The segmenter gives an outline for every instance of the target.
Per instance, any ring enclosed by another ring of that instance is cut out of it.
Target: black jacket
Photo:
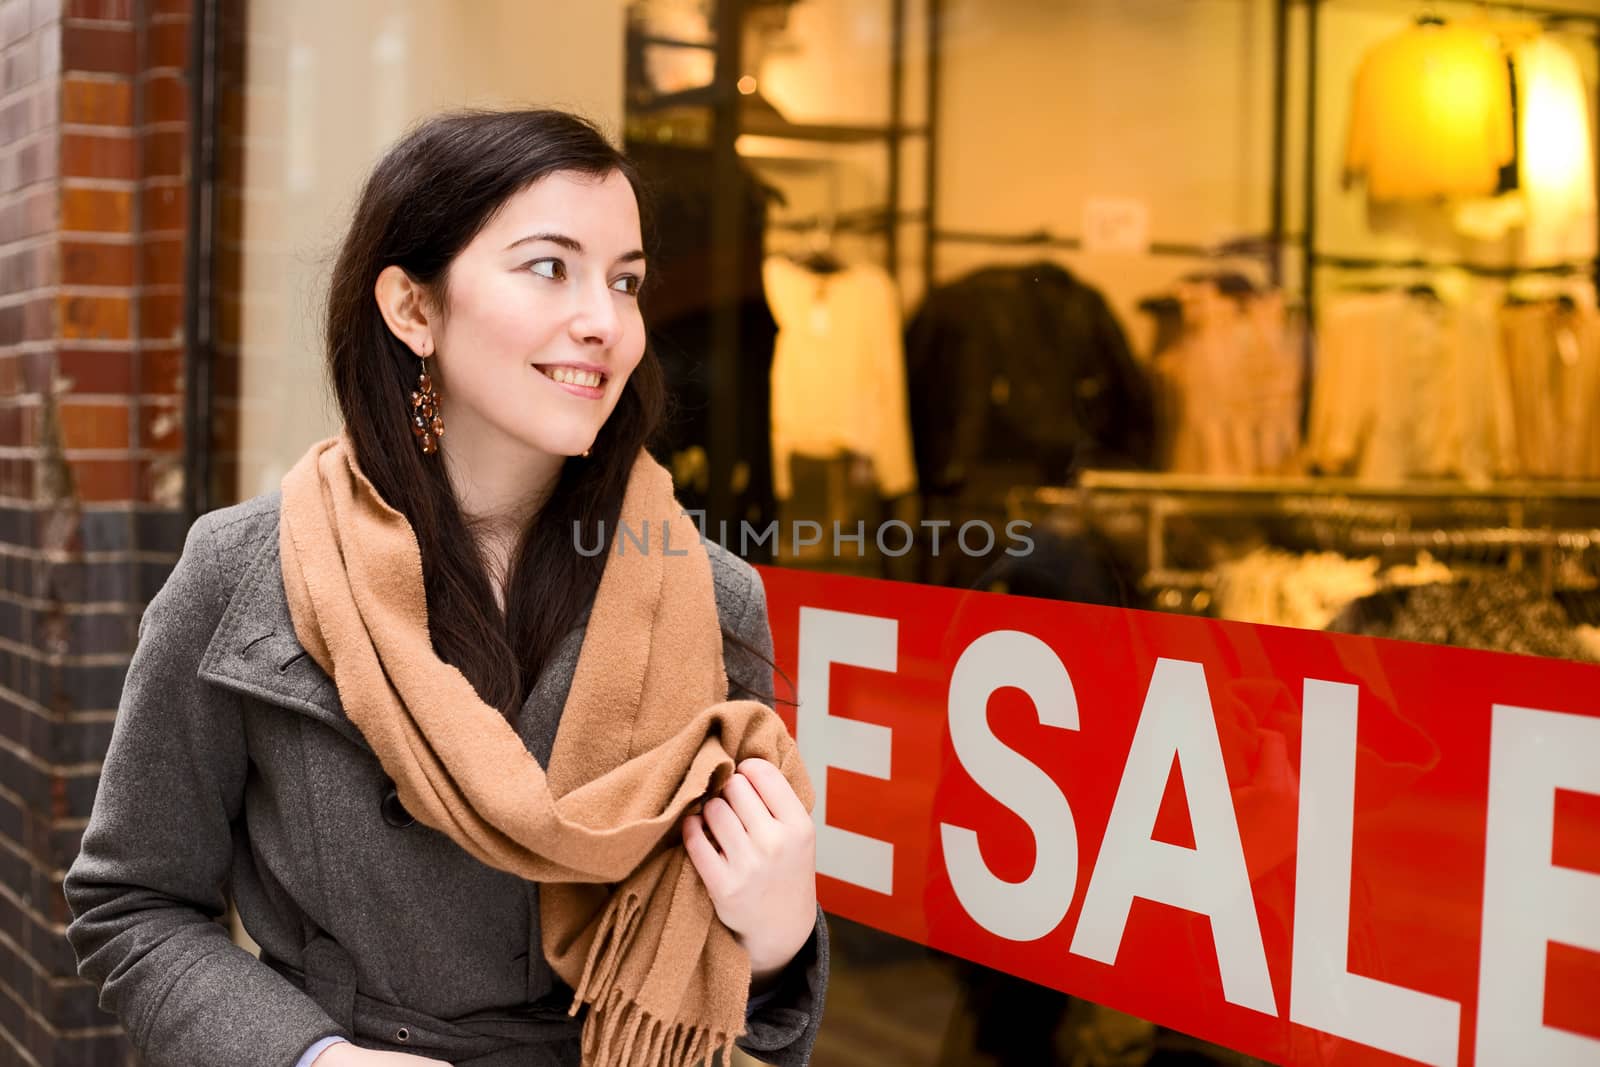
[[[1104,296],[1055,263],[1041,262],[1024,266],[986,268],[931,291],[907,329],[906,353],[913,440],[920,482],[926,493],[958,493],[977,469],[999,466],[1042,484],[1065,483],[1075,470],[1087,467],[1149,467],[1154,456],[1153,392]]]

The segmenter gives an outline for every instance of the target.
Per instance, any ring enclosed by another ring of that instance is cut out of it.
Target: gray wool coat
[[[433,1057],[463,1067],[576,1067],[580,1020],[566,1015],[572,992],[550,969],[541,950],[537,884],[484,865],[403,810],[374,752],[343,712],[335,686],[295,638],[282,581],[278,545],[278,491],[202,516],[190,530],[178,565],[143,615],[91,818],[63,887],[73,918],[66,932],[82,976],[97,985],[101,1007],[117,1015],[147,1067],[292,1067],[311,1043],[336,1032],[364,1047]],[[819,908],[816,930],[770,999],[753,1008],[740,1046],[764,1061],[795,1067],[807,1064],[822,1013],[828,966],[828,926]],[[547,763],[581,646],[586,616],[561,642],[521,710],[517,731],[542,765]],[[764,588],[752,567],[711,543],[718,610],[724,628],[771,655]],[[771,671],[731,644],[725,658],[733,692],[771,702]],[[223,921],[230,895],[262,958],[234,944]]]

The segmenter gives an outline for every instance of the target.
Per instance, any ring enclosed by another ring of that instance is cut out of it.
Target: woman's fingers
[[[768,760],[752,757],[741,762],[738,766],[738,771],[753,787],[770,813],[781,822],[791,825],[811,825],[811,816],[781,771]]]
[[[753,842],[760,848],[769,849],[774,843],[778,831],[777,820],[753,785],[743,774],[737,772],[732,775],[724,786],[721,795],[730,805]]]
[[[683,838],[686,852],[710,891],[714,893],[719,892],[726,874],[727,862],[707,835],[701,815],[688,815],[683,822]]]
[[[746,870],[754,861],[754,847],[743,824],[727,800],[719,796],[706,802],[703,809],[704,820],[729,866],[739,870]]]

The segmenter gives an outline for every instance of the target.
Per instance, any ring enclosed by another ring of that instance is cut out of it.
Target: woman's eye
[[[612,284],[612,289],[631,295],[637,295],[643,280],[638,275],[628,275],[618,279]]]
[[[528,265],[532,272],[541,276],[557,280],[566,278],[566,269],[564,263],[558,259],[536,260]]]

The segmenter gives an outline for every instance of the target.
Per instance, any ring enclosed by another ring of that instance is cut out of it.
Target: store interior
[[[888,519],[1033,523],[1034,553],[887,551],[875,544],[746,551],[753,561],[971,589],[1573,659],[1600,660],[1600,253],[1595,122],[1600,90],[1600,2],[1422,3],[1393,0],[723,0],[637,0],[628,8],[625,136],[652,194],[659,284],[645,308],[679,405],[661,445],[684,499],[712,521],[876,527]],[[1155,1026],[838,920],[835,976],[818,1064],[1149,1064],[1250,1062]]]

